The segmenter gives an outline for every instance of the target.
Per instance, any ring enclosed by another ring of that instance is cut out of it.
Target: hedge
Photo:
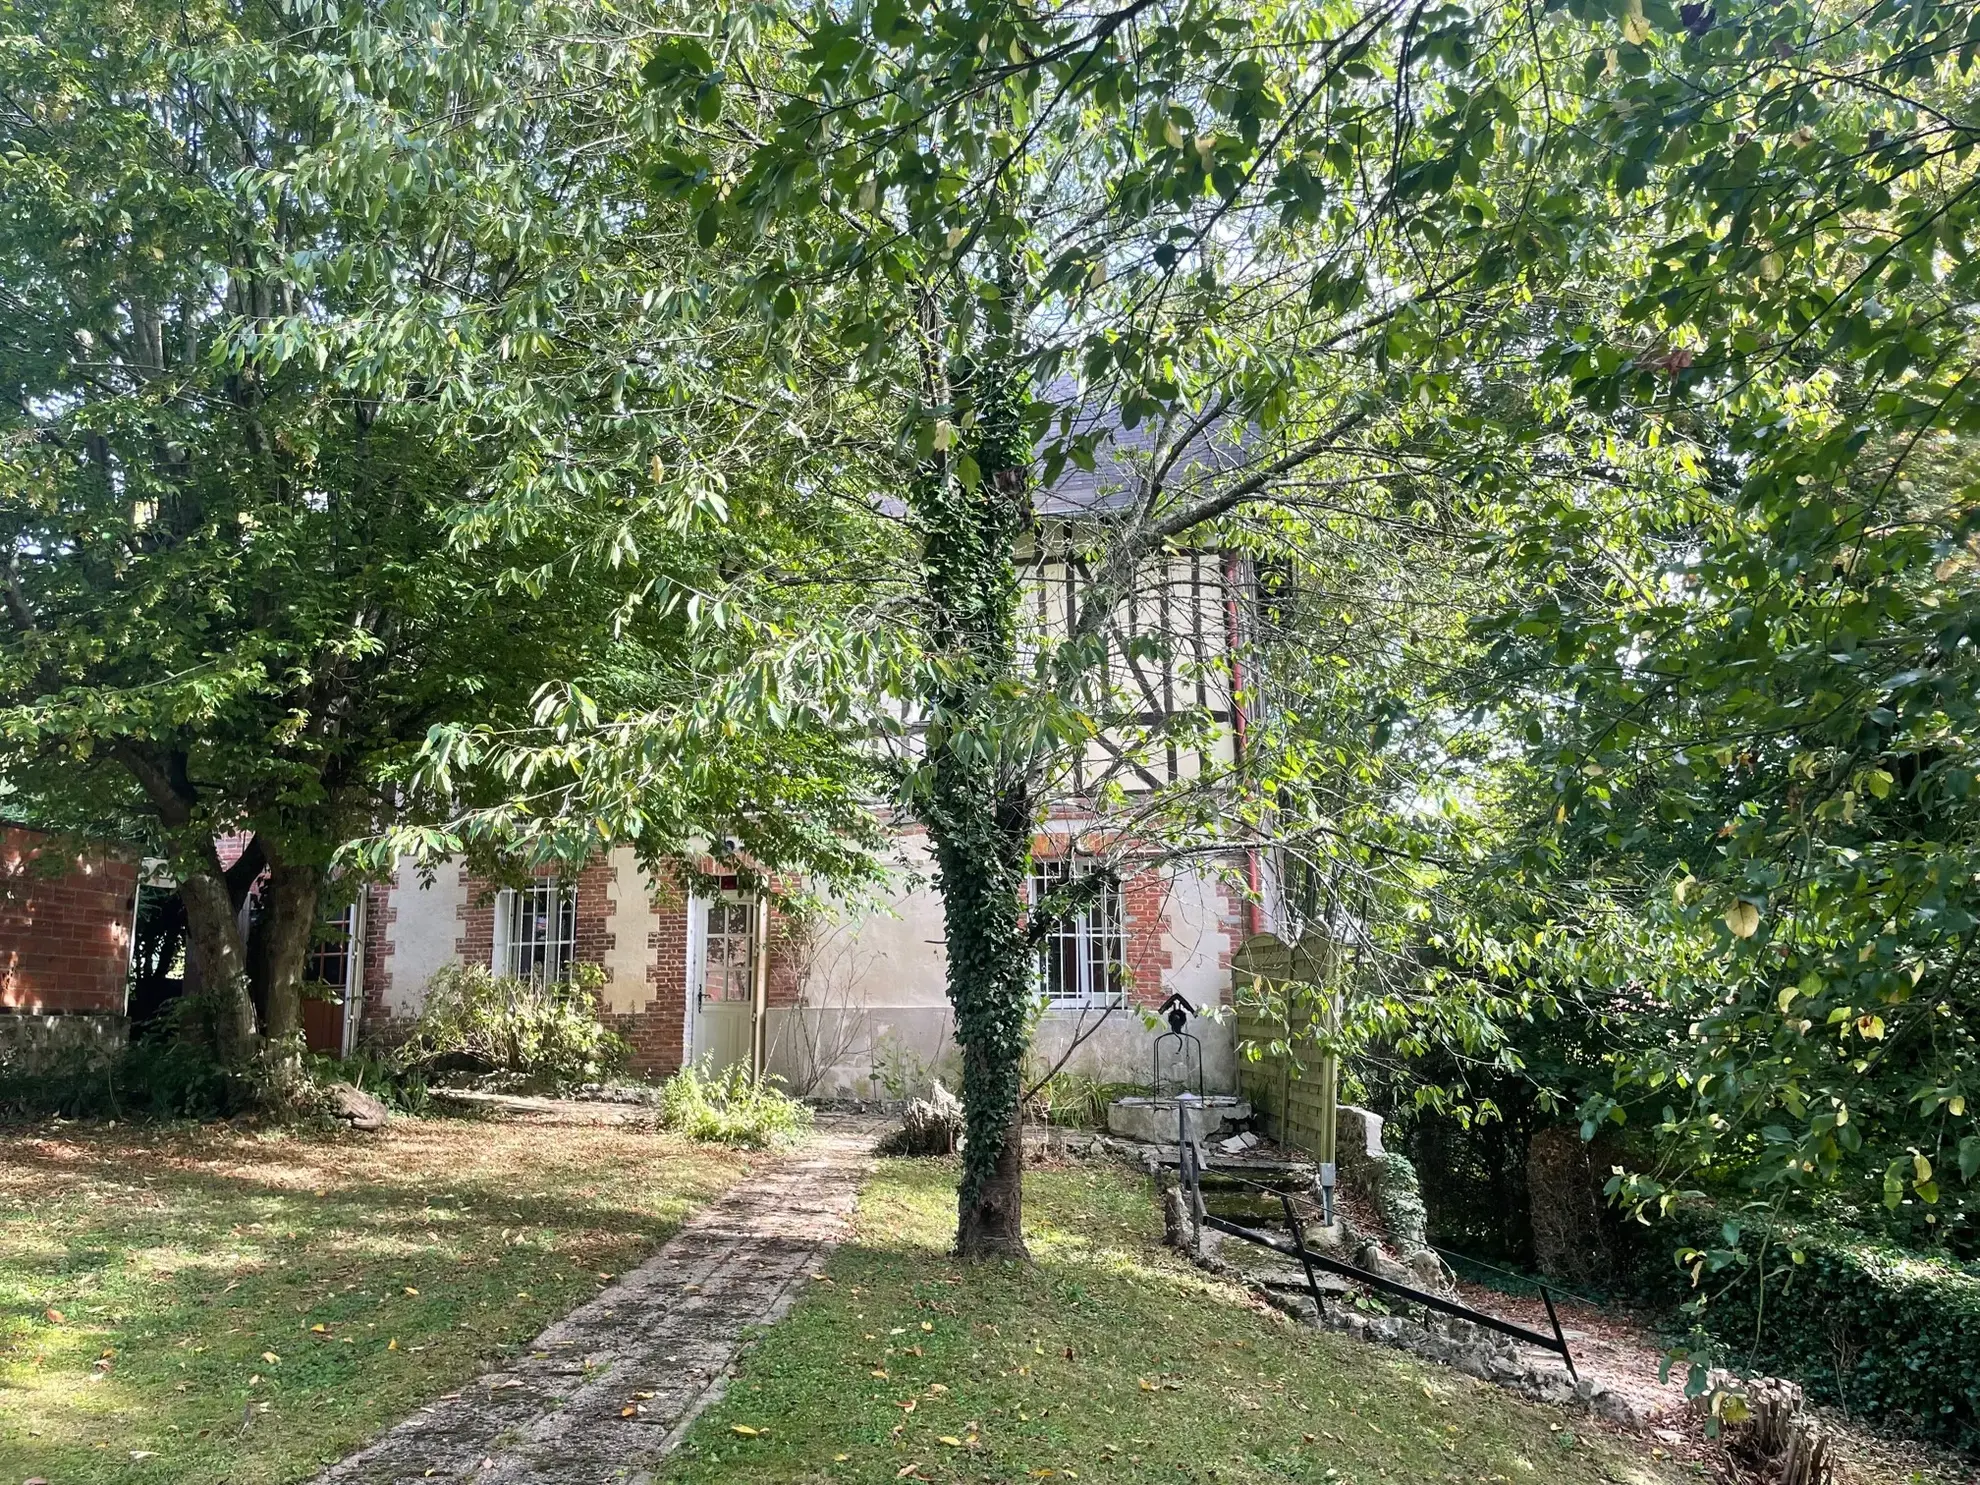
[[[1711,1295],[1698,1319],[1735,1366],[1797,1379],[1813,1396],[1871,1424],[1935,1439],[1966,1450],[1980,1449],[1980,1266],[1918,1253],[1849,1230],[1818,1224],[1772,1226],[1693,1206],[1647,1228],[1631,1224],[1632,1265],[1637,1284],[1654,1299],[1676,1304]]]

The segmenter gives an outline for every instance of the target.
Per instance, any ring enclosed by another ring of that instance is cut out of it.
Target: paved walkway
[[[766,1165],[694,1217],[653,1257],[538,1336],[524,1357],[417,1412],[365,1449],[318,1475],[317,1485],[406,1485],[469,1481],[484,1485],[637,1485],[676,1444],[699,1412],[723,1393],[739,1350],[754,1329],[778,1320],[847,1231],[857,1189],[879,1129],[872,1121],[821,1118],[817,1134],[800,1150]]]

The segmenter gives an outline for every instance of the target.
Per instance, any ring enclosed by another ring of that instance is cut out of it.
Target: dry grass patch
[[[61,1485],[224,1481],[231,1485],[298,1480],[526,1340],[660,1244],[692,1209],[743,1174],[751,1158],[629,1127],[436,1119],[398,1121],[381,1137],[297,1131],[34,1125],[0,1131],[0,1482],[42,1476]]]

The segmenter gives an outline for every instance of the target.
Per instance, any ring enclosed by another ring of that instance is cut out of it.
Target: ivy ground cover
[[[748,1157],[626,1127],[398,1119],[384,1135],[43,1124],[0,1129],[0,1482],[41,1477],[58,1485],[269,1485],[300,1480],[526,1340],[660,1244],[690,1210],[745,1172]]]

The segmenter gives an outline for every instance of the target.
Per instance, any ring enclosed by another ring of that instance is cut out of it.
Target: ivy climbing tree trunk
[[[963,1054],[965,1140],[956,1251],[966,1257],[1025,1254],[1022,1230],[1020,1093],[1032,987],[1031,954],[1023,919],[1033,808],[1027,762],[1014,757],[998,711],[1014,680],[1020,591],[1014,547],[1026,528],[1028,448],[1022,423],[1027,390],[1005,337],[960,378],[957,389],[970,433],[963,453],[952,452],[949,419],[937,416],[935,447],[918,472],[913,502],[925,532],[923,567],[931,655],[927,770],[921,805],[934,847],[945,918],[949,992]]]

